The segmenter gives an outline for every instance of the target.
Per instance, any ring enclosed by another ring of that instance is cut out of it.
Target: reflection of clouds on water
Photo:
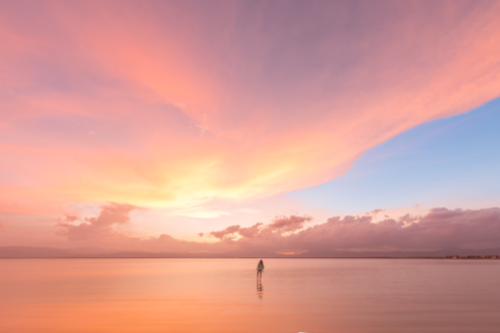
[[[263,298],[263,287],[262,282],[259,278],[257,281],[257,294],[259,298]]]

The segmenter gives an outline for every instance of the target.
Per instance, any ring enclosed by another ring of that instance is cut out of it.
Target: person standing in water
[[[264,268],[263,260],[260,260],[257,267],[257,278],[260,279],[262,278],[262,275]]]

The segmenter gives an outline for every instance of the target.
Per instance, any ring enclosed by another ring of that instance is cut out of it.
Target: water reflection
[[[259,279],[257,279],[257,293],[258,297],[262,299],[263,297],[263,288],[262,281]]]
[[[266,276],[267,299],[263,300],[263,280],[259,281],[249,269],[255,259],[0,259],[0,333],[159,333],[163,332],[188,333],[249,333],[262,332],[285,333],[289,332],[396,333],[434,332],[447,333],[465,332],[488,333],[497,331],[500,324],[500,288],[496,288],[500,274],[500,261],[488,260],[454,261],[418,259],[266,259],[266,264],[272,268],[272,274]],[[256,283],[258,301],[252,295],[252,282]]]

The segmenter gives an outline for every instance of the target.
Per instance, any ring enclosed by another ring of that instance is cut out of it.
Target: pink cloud
[[[118,225],[126,223],[130,220],[129,213],[133,210],[138,209],[138,207],[126,204],[111,203],[102,207],[99,217],[86,218],[79,224],[72,224],[67,222],[73,222],[78,219],[76,216],[68,215],[66,217],[65,222],[58,222],[56,227],[60,228],[57,233],[59,235],[66,236],[69,241],[81,241],[96,238],[103,238],[111,236],[116,233],[112,230],[113,225]]]
[[[66,221],[72,222],[79,219],[78,218],[78,217],[74,215],[66,215],[65,218]]]
[[[288,217],[284,216],[276,217],[273,222],[266,226],[267,231],[268,230],[282,232],[294,231],[303,227],[303,224],[308,221],[312,221],[312,217],[292,215]]]
[[[377,215],[379,213],[386,211],[383,209],[376,209],[366,214]]]
[[[276,221],[284,221],[298,227],[299,223],[289,222],[296,220],[307,221],[307,218],[299,219],[293,216],[288,218],[280,217],[267,225],[257,224],[249,228],[242,228],[238,225],[234,225],[219,232],[213,232],[222,240],[218,243],[205,245],[206,249],[211,253],[233,252],[242,255],[288,253],[306,254],[310,256],[335,256],[338,251],[345,251],[355,253],[359,251],[414,251],[418,252],[433,251],[445,249],[467,249],[474,250],[488,248],[500,248],[500,208],[495,208],[475,210],[458,210],[434,209],[424,216],[414,217],[404,216],[398,220],[388,219],[375,223],[372,216],[357,216],[335,217],[329,218],[326,223],[311,226],[294,234],[282,234],[278,232],[269,232],[269,230],[281,230],[270,227],[277,225]],[[237,233],[244,237],[237,240],[223,237]],[[253,231],[246,235],[244,229]]]
[[[222,239],[228,236],[232,235],[240,230],[240,226],[238,225],[233,225],[228,227],[223,230],[219,231],[212,232],[211,231],[209,235],[217,238]]]
[[[262,223],[258,223],[246,228],[242,228],[238,225],[232,225],[220,231],[213,231],[208,234],[219,239],[230,239],[234,236],[239,235],[246,238],[252,238],[264,235],[264,234],[273,233],[280,234],[288,232],[292,232],[302,228],[305,222],[313,220],[312,218],[307,216],[300,216],[293,215],[289,216],[278,216],[269,224],[265,225]]]
[[[117,1],[86,2],[78,5],[60,2],[39,2],[27,7],[15,2],[4,3],[0,12],[0,36],[4,50],[0,56],[0,88],[7,93],[0,99],[2,174],[7,174],[9,183],[1,188],[0,205],[21,213],[28,210],[53,213],[62,205],[78,202],[126,202],[142,206],[194,206],[207,198],[251,200],[319,184],[343,174],[361,153],[396,134],[428,120],[466,111],[496,97],[499,89],[497,46],[500,42],[500,3],[424,2],[399,3],[392,1],[369,2],[353,7],[340,2],[328,2],[305,8],[293,2],[274,5],[264,3],[250,10],[239,2],[191,5],[169,2],[158,7],[152,2],[119,1],[120,13],[116,11]],[[19,204],[17,209],[8,205],[13,192]],[[29,203],[37,200],[46,202],[36,206]]]
[[[242,237],[251,238],[256,237],[260,232],[260,227],[264,224],[262,223],[256,223],[250,227],[244,228],[240,228],[238,232]]]
[[[353,7],[341,2],[325,2],[317,6],[295,6],[294,1],[275,5],[263,3],[250,9],[238,2],[222,4],[167,2],[158,7],[154,2],[113,1],[83,2],[77,5],[67,2],[34,2],[28,7],[14,1],[0,4],[0,38],[4,51],[0,55],[0,108],[1,156],[0,213],[29,217],[32,224],[42,227],[45,217],[59,216],[69,204],[95,202],[127,202],[133,206],[104,206],[100,216],[81,220],[72,215],[58,223],[59,239],[148,251],[199,251],[251,253],[255,251],[328,254],[331,249],[429,248],[444,246],[479,246],[480,242],[464,242],[478,232],[483,240],[487,236],[469,225],[478,219],[469,210],[457,214],[467,222],[450,222],[436,211],[423,218],[408,216],[375,224],[371,219],[352,217],[330,219],[328,223],[302,230],[308,220],[299,216],[279,217],[267,225],[258,223],[246,228],[236,225],[210,234],[221,241],[213,244],[180,241],[168,235],[146,239],[127,237],[115,231],[115,227],[126,223],[134,206],[175,209],[210,210],[219,199],[244,205],[250,201],[326,182],[346,172],[358,156],[371,147],[407,129],[431,119],[463,112],[499,96],[498,46],[500,42],[500,2],[475,3],[457,2],[409,2],[380,1]],[[142,234],[158,234],[163,221],[139,227]],[[428,222],[440,215],[440,222]]]
[[[387,219],[380,222],[373,222],[373,216],[359,216],[331,217],[326,222],[300,229],[294,233],[285,232],[282,226],[276,229],[276,221],[289,221],[283,225],[298,227],[299,222],[289,222],[296,220],[307,221],[307,218],[298,219],[295,215],[287,217],[280,216],[267,224],[258,223],[244,228],[238,225],[233,225],[220,231],[209,233],[220,240],[213,243],[179,240],[167,234],[162,234],[158,237],[139,238],[127,236],[112,228],[116,225],[121,225],[128,222],[130,212],[137,208],[130,205],[110,204],[103,207],[98,217],[87,218],[78,224],[62,221],[57,224],[58,235],[67,238],[67,248],[76,241],[87,247],[102,249],[93,253],[125,252],[134,255],[148,255],[190,256],[194,254],[205,256],[274,256],[279,255],[320,256],[346,256],[367,255],[397,251],[401,255],[425,255],[429,253],[442,255],[457,253],[480,253],[488,254],[492,251],[500,252],[500,208],[494,208],[474,210],[450,210],[442,208],[434,209],[424,216],[412,217],[406,215],[397,220]]]
[[[411,224],[411,223],[419,221],[420,217],[421,216],[411,216],[410,214],[406,214],[398,218],[398,222],[402,222],[406,224]],[[387,215],[386,218],[387,220]]]
[[[426,251],[447,248],[463,248],[500,247],[498,236],[500,232],[500,209],[496,208],[477,210],[457,210],[435,209],[425,216],[411,219],[407,215],[398,221],[388,219],[373,224],[371,216],[355,217],[351,216],[330,218],[326,223],[311,227],[295,235],[281,240],[299,248],[304,248],[314,253],[325,254],[337,250],[358,250],[362,249],[371,251],[378,250],[407,250]]]

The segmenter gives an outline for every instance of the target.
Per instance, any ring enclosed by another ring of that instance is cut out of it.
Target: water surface
[[[258,259],[0,259],[0,332],[67,333],[107,333],[198,332],[202,333],[245,332],[374,333],[465,332],[498,332],[500,325],[500,289],[497,284],[500,273],[500,261],[480,260],[370,259],[264,259],[266,268],[261,282],[256,281],[255,272]]]

